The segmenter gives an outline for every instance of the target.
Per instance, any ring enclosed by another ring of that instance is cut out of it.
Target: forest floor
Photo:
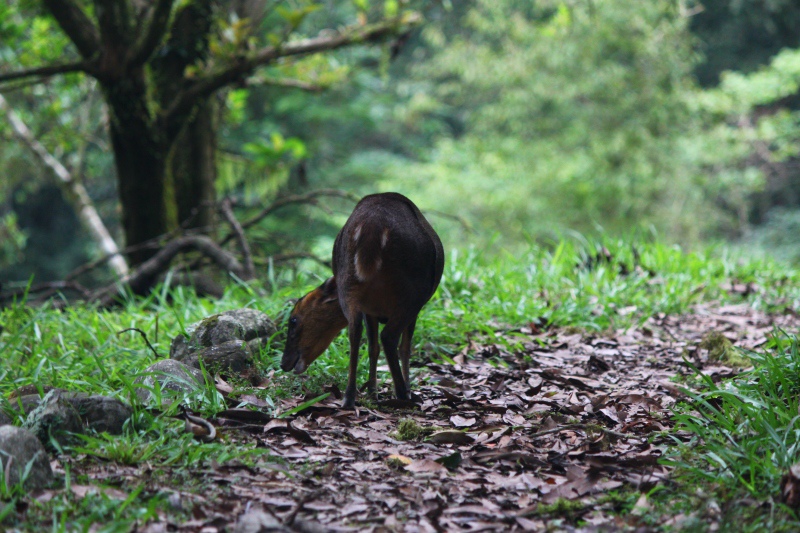
[[[362,397],[357,411],[339,410],[341,392],[332,387],[329,397],[283,419],[245,409],[227,409],[212,419],[220,440],[267,449],[272,460],[245,465],[234,460],[178,472],[165,467],[125,466],[74,455],[55,465],[57,471],[81,475],[102,485],[128,487],[146,481],[143,492],[167,493],[175,514],[159,511],[159,519],[140,524],[137,531],[449,531],[577,529],[587,531],[682,525],[683,515],[653,513],[646,493],[669,482],[670,468],[660,462],[668,445],[691,435],[674,432],[670,408],[685,397],[681,389],[698,371],[715,381],[735,375],[739,370],[712,359],[724,351],[725,342],[708,332],[721,334],[741,349],[759,349],[776,327],[797,329],[800,319],[793,315],[769,316],[744,305],[699,305],[683,316],[656,315],[640,326],[601,335],[559,328],[542,331],[534,324],[515,330],[494,323],[495,339],[478,334],[453,361],[413,367],[415,402],[408,405],[393,399],[390,382],[384,384],[375,401]],[[285,413],[310,398],[285,399],[278,410]],[[272,373],[260,386],[267,387],[281,375]],[[703,523],[713,528],[715,516],[704,516]],[[516,346],[513,354],[503,347]]]

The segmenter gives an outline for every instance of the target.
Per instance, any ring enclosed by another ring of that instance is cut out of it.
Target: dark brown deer
[[[444,251],[439,237],[412,201],[397,192],[365,196],[358,204],[336,238],[333,249],[333,275],[320,286],[304,296],[295,304],[288,322],[288,336],[281,364],[283,371],[304,372],[324,351],[343,328],[347,327],[350,345],[349,379],[343,402],[343,408],[354,408],[357,393],[356,380],[362,324],[366,324],[369,360],[368,390],[374,393],[376,386],[376,371],[379,352],[378,323],[385,324],[380,334],[380,340],[393,378],[396,398],[409,400],[409,361],[416,320],[421,309],[434,293],[440,281],[444,265]]]

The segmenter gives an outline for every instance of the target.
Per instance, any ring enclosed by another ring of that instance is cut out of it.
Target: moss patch
[[[734,346],[732,342],[721,333],[714,331],[709,331],[700,342],[699,347],[708,350],[708,357],[710,361],[715,361],[730,366],[742,368],[748,367],[752,365],[750,359],[743,355],[740,349]]]

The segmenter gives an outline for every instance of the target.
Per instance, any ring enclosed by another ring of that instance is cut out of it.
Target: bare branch
[[[127,285],[136,294],[142,294],[153,286],[159,274],[165,271],[171,262],[179,253],[189,250],[194,250],[210,258],[221,268],[239,277],[243,277],[244,269],[238,260],[206,236],[186,236],[177,238],[169,242],[155,255],[140,265],[132,272],[117,283],[102,289],[93,295],[93,300],[97,300],[101,306],[109,306],[115,301],[118,285]]]
[[[420,17],[415,14],[401,19],[397,18],[366,25],[360,25],[348,28],[341,32],[334,33],[329,30],[321,32],[317,37],[286,44],[277,47],[273,46],[265,48],[248,57],[234,59],[232,63],[226,67],[201,78],[179,94],[163,116],[164,128],[169,132],[179,130],[182,117],[189,113],[198,100],[211,94],[219,89],[244,77],[258,67],[268,64],[282,57],[297,56],[332,50],[359,43],[374,42],[403,31],[409,26],[420,22]]]
[[[471,225],[464,217],[436,210],[424,210],[425,214],[435,215],[444,218],[452,220],[456,222],[462,226],[462,228],[468,232],[472,232],[474,231]]]
[[[283,263],[300,259],[306,259],[311,260],[327,268],[331,268],[331,261],[323,259],[313,254],[305,252],[296,252],[294,253],[278,254],[270,256],[266,259],[255,261],[260,265],[268,265],[270,262],[275,263]]]
[[[317,198],[322,196],[344,198],[354,201],[358,201],[361,197],[351,192],[334,189],[319,189],[304,194],[294,195],[290,195],[280,198],[275,201],[249,220],[242,224],[243,228],[249,228],[276,210],[287,205],[302,203],[317,204]]]
[[[153,53],[166,33],[174,0],[158,0],[154,8],[150,9],[151,14],[143,26],[144,29],[131,50],[128,60],[129,64],[133,65],[137,65],[145,63]]]
[[[162,358],[152,345],[149,340],[145,332],[138,328],[133,327],[131,328],[127,328],[117,332],[118,336],[125,332],[132,331],[138,332],[141,335],[149,349],[151,350],[157,359]]]
[[[44,4],[66,34],[75,45],[82,56],[86,59],[90,59],[99,51],[100,41],[98,31],[91,20],[83,11],[75,0],[44,0]]]
[[[84,297],[88,297],[91,293],[89,290],[79,283],[68,281],[58,281],[54,282],[48,282],[16,289],[6,293],[0,293],[0,302],[13,300],[22,296],[30,294],[45,293],[37,299],[45,299],[60,291],[71,290],[79,293]]]
[[[279,199],[263,209],[253,217],[242,224],[242,229],[247,229],[262,220],[276,210],[287,205],[302,203],[316,204],[318,197],[323,196],[345,198],[353,201],[357,201],[361,198],[350,192],[333,189],[321,189],[298,195],[290,195]],[[236,236],[233,234],[229,234],[220,242],[222,246]]]
[[[325,85],[315,84],[301,80],[286,78],[276,78],[264,76],[248,78],[247,85],[251,86],[260,85],[269,85],[281,87],[298,89],[311,92],[320,92],[328,88]]]
[[[87,61],[78,61],[78,62],[40,67],[18,71],[5,73],[0,73],[0,82],[5,82],[17,79],[32,77],[46,78],[58,74],[74,72],[86,72],[89,68],[91,64]]]
[[[220,205],[220,210],[223,216],[230,225],[242,251],[244,262],[244,270],[242,279],[246,281],[255,278],[255,270],[250,246],[244,233],[242,226],[236,218],[231,207],[231,202],[229,198],[224,198]]]

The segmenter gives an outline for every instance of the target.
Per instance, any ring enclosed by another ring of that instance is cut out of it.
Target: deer
[[[374,395],[377,385],[377,364],[381,344],[391,373],[396,397],[401,400],[410,400],[409,361],[416,322],[421,309],[431,298],[439,285],[444,267],[444,250],[440,238],[414,203],[402,194],[389,192],[369,195],[360,200],[335,239],[332,255],[332,276],[296,302],[289,316],[285,349],[281,361],[282,370],[301,374],[323,353],[341,331],[346,327],[349,341],[349,375],[342,405],[344,409],[354,409],[357,392],[356,380],[361,336],[366,325],[369,365],[368,392]],[[379,323],[384,326],[379,334]]]

